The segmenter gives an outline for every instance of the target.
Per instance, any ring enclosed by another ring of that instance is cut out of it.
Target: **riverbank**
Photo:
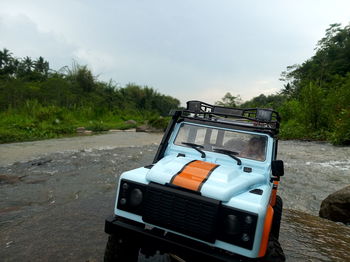
[[[107,134],[103,134],[90,136],[80,136],[64,138],[43,140],[28,142],[11,143],[5,144],[0,144],[0,166],[9,165],[15,162],[20,162],[32,160],[48,155],[46,154],[61,152],[67,152],[97,149],[112,149],[120,147],[137,146],[141,146],[154,144],[158,145],[162,138],[162,134],[156,133],[149,133],[139,132],[141,133],[123,131],[121,132],[112,132]]]
[[[70,108],[55,106],[46,106],[42,105],[37,101],[27,101],[21,108],[10,108],[4,111],[0,111],[0,144],[17,142],[34,141],[46,139],[70,137],[80,135],[83,133],[97,134],[111,130],[125,130],[139,127],[144,125],[148,125],[156,129],[164,129],[169,119],[168,117],[162,117],[159,112],[152,110],[122,109],[109,110],[102,108],[88,106],[82,107]]]

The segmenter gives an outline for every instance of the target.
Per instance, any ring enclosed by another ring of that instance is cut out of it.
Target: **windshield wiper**
[[[196,150],[201,153],[201,158],[206,158],[206,154],[201,150],[198,148],[203,148],[201,149],[205,148],[201,145],[196,144],[194,143],[182,142],[182,144],[186,145]]]
[[[237,157],[235,156],[238,155],[238,152],[233,151],[221,148],[213,148],[213,151],[218,153],[222,153],[227,155],[231,157],[232,158],[237,161],[237,165],[241,165],[242,164],[241,160]]]

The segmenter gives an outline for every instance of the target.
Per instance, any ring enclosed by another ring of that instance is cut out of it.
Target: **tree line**
[[[150,119],[156,119],[162,116],[166,116],[170,110],[180,106],[180,101],[173,97],[162,94],[151,87],[130,83],[123,87],[110,80],[109,82],[101,81],[85,66],[74,64],[70,67],[64,67],[57,71],[50,68],[49,63],[42,56],[35,60],[29,57],[17,58],[7,49],[2,49],[0,55],[0,142],[5,142],[52,137],[61,134],[69,134],[74,132],[74,127],[81,125],[92,125],[95,131],[118,127],[112,123],[122,122],[126,119],[134,119],[140,123]]]
[[[225,95],[225,101],[229,101],[234,104],[241,107],[260,107],[273,108],[281,113],[282,121],[280,136],[283,138],[296,139],[305,139],[328,140],[335,144],[350,144],[350,25],[342,27],[341,24],[331,24],[329,28],[325,31],[325,36],[317,43],[314,55],[302,63],[293,65],[287,67],[286,71],[281,73],[281,79],[284,83],[282,90],[278,93],[266,96],[262,94],[244,103],[239,103],[236,97],[229,93]]]
[[[127,109],[152,111],[161,115],[165,115],[173,108],[177,108],[180,104],[179,100],[175,98],[161,94],[151,87],[128,84],[124,87],[120,87],[112,81],[106,82],[98,80],[86,66],[75,64],[70,68],[65,67],[56,72],[49,68],[49,64],[42,56],[35,60],[28,57],[29,56],[20,59],[12,56],[12,53],[7,49],[3,49],[0,53],[0,110],[4,111],[9,108],[17,108],[22,106],[29,100],[37,100],[43,105],[52,105],[70,108],[74,108],[84,106],[90,106],[96,108],[104,108],[110,110]]]
[[[98,80],[87,67],[75,64],[71,67],[65,67],[57,71],[50,68],[48,63],[42,56],[35,60],[29,57],[17,58],[7,49],[3,49],[0,53],[0,142],[6,142],[51,137],[63,134],[72,134],[76,125],[89,125],[92,130],[106,130],[127,119],[133,118],[140,122],[150,119],[154,120],[166,115],[169,110],[180,106],[179,100],[175,98],[161,94],[151,87],[129,84],[124,87],[119,86],[112,81],[106,82]],[[324,37],[317,43],[314,55],[300,64],[288,66],[285,71],[281,73],[281,79],[284,84],[280,92],[267,96],[263,94],[243,103],[240,97],[228,93],[217,104],[226,106],[257,107],[273,108],[281,113],[282,119],[280,137],[288,139],[305,139],[328,140],[335,144],[350,144],[350,26],[343,27],[339,24],[332,24],[326,31]]]

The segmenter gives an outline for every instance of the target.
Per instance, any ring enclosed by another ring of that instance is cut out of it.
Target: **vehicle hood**
[[[233,163],[229,165],[218,164],[216,163],[199,160],[195,160],[191,158],[185,157],[167,156],[156,163],[147,174],[146,178],[149,182],[153,182],[165,185],[166,184],[170,184],[176,187],[180,187],[195,191],[199,191],[201,195],[223,201],[229,201],[233,196],[244,192],[252,188],[253,186],[266,183],[266,179],[262,174],[256,173],[253,171],[249,173],[243,171],[243,167]]]

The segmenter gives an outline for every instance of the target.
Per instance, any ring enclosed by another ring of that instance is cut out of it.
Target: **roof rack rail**
[[[278,132],[279,126],[281,119],[278,113],[272,109],[258,108],[235,108],[212,105],[196,100],[192,100],[187,102],[187,108],[183,112],[191,113],[195,114],[195,117],[201,116],[205,118],[212,118],[214,115],[219,117],[230,118],[234,120],[244,119],[249,122],[252,122],[255,126],[259,126],[261,127],[266,126],[267,129],[273,129]]]

